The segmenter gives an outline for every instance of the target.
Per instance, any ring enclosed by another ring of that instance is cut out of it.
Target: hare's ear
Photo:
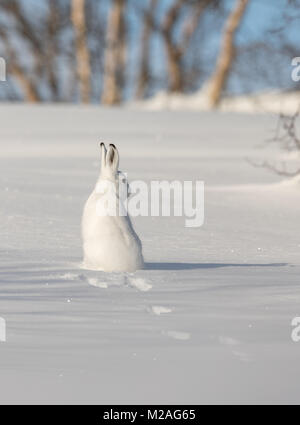
[[[110,144],[108,150],[106,157],[106,166],[113,169],[115,171],[119,170],[118,169],[119,163],[119,154],[117,149],[114,144]]]
[[[101,169],[103,170],[105,168],[106,164],[106,155],[107,151],[104,143],[102,142],[100,143],[101,155]]]

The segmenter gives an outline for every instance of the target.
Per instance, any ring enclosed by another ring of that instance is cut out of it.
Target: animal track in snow
[[[241,344],[241,342],[233,338],[224,336],[219,336],[218,341],[219,339],[220,344],[225,345],[232,348],[231,349],[232,354],[238,358],[240,360],[244,362],[248,362],[252,360],[251,359],[248,355],[248,354],[244,352],[239,350],[238,348]]]
[[[133,287],[143,292],[149,291],[152,287],[153,286],[145,281],[147,280],[140,278],[128,278],[128,282],[129,286]]]
[[[106,289],[109,287],[119,287],[123,286],[124,287],[128,286],[129,287],[134,288],[142,292],[148,292],[153,286],[144,279],[131,277],[116,274],[108,275],[104,274],[106,275],[101,278],[103,279],[97,277],[87,276],[82,275],[81,279],[85,281],[92,286],[101,288]]]
[[[219,339],[219,341],[222,345],[235,346],[239,345],[240,343],[239,341],[235,339],[230,337],[220,336]]]
[[[66,273],[64,274],[59,275],[59,278],[66,280],[75,280],[83,278],[81,277],[83,276],[76,273]]]
[[[164,333],[168,336],[177,340],[183,340],[181,341],[189,340],[191,336],[191,334],[187,332],[172,331],[168,331],[166,332],[162,332]]]
[[[151,306],[150,311],[152,313],[156,315],[166,314],[172,312],[172,309],[167,307],[161,306]]]
[[[126,279],[124,276],[120,276],[103,274],[101,272],[100,276],[100,278],[93,276],[84,276],[83,280],[87,282],[89,285],[103,289],[106,289],[110,287],[118,287],[125,286],[126,284]]]
[[[90,277],[89,278],[88,276],[87,281],[91,286],[102,288],[104,289],[108,288],[108,286],[107,282],[102,281],[96,278]]]

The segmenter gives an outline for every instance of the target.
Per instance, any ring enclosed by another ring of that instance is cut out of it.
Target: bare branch
[[[299,117],[299,108],[296,113],[290,116],[280,114],[278,120],[274,136],[266,142],[271,143],[277,142],[284,149],[288,151],[299,151],[300,155],[300,140],[297,135],[296,126],[296,122]],[[255,162],[250,159],[246,159],[250,164],[256,167],[263,168],[267,169],[281,176],[290,177],[294,177],[300,175],[300,167],[292,171],[287,169],[287,165],[283,160],[280,166],[269,161],[265,160],[259,162]]]
[[[293,171],[288,171],[286,168],[286,164],[284,163],[281,164],[281,168],[265,160],[264,160],[260,162],[255,162],[252,160],[248,158],[247,161],[248,163],[257,168],[264,168],[269,170],[277,174],[278,175],[288,177],[294,177],[300,175],[300,168],[297,169]]]

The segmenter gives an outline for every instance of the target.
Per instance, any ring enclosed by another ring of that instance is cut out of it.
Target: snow
[[[266,91],[252,94],[229,96],[225,96],[221,101],[219,107],[219,112],[232,112],[258,114],[259,113],[283,113],[288,115],[292,115],[299,109],[300,101],[300,96],[299,91],[281,92],[283,91]],[[207,87],[204,88],[192,94],[188,94],[160,92],[145,101],[132,103],[133,107],[138,106],[147,110],[183,110],[206,111],[210,109],[207,93]]]
[[[0,109],[0,184],[1,197],[0,218],[0,316],[6,320],[6,342],[0,342],[0,403],[300,403],[299,356],[300,345],[291,340],[292,319],[300,314],[300,248],[299,217],[300,211],[299,184],[281,184],[281,178],[265,170],[252,167],[245,158],[258,158],[265,153],[256,146],[269,137],[276,124],[276,117],[269,115],[218,114],[213,112],[163,111],[159,112],[131,109],[67,106],[30,106],[1,104]],[[120,169],[127,172],[129,180],[205,180],[205,222],[201,228],[185,228],[184,217],[136,217],[132,222],[143,243],[146,268],[133,273],[108,273],[83,269],[80,224],[83,207],[99,173],[99,139],[115,143],[121,154]]]

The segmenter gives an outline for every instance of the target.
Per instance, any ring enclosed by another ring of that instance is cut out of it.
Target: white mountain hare
[[[140,240],[133,228],[128,212],[124,215],[120,214],[119,207],[123,194],[127,197],[128,187],[126,177],[118,170],[119,160],[119,154],[117,148],[111,143],[107,151],[104,143],[101,143],[101,172],[95,188],[85,204],[82,221],[82,231],[84,258],[83,266],[88,269],[97,270],[108,272],[134,271],[143,268],[144,263],[142,252],[142,245]]]

